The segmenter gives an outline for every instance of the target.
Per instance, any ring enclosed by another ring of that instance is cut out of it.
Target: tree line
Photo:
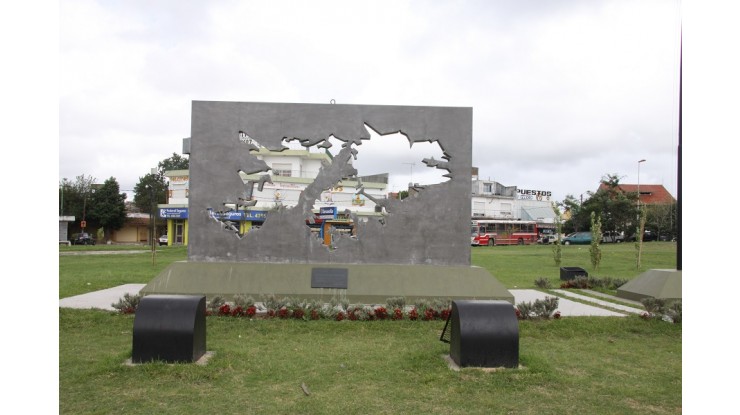
[[[588,197],[584,202],[569,194],[563,201],[556,204],[560,212],[568,212],[569,218],[562,223],[562,232],[591,231],[593,215],[599,218],[602,230],[622,233],[627,237],[635,234],[637,224],[636,220],[639,216],[636,192],[623,192],[619,187],[620,177],[616,174],[609,174],[601,178],[602,186],[596,192],[587,191]],[[59,185],[60,216],[75,216],[75,228],[80,228],[81,220],[86,222],[86,229],[104,229],[104,238],[109,241],[112,231],[123,228],[126,218],[125,195],[121,194],[119,185],[115,178],[111,177],[101,184],[96,184],[96,178],[82,174],[73,181],[64,178]],[[189,159],[173,152],[172,156],[159,162],[156,171],[141,176],[134,188],[133,204],[143,213],[155,213],[157,204],[167,203],[167,185],[164,174],[167,171],[189,169]],[[678,220],[675,202],[671,204],[645,206],[645,228],[654,232],[662,239],[672,240],[677,235]]]
[[[624,232],[625,238],[635,234],[638,225],[637,218],[642,216],[638,210],[638,196],[636,192],[625,192],[620,189],[620,177],[616,174],[609,174],[601,178],[601,187],[595,192],[589,191],[587,200],[581,202],[572,195],[568,195],[558,206],[571,215],[563,224],[563,233],[568,233],[582,231],[590,231],[592,224],[592,215],[599,218],[602,231]],[[678,225],[677,206],[675,202],[670,204],[643,205],[645,220],[645,229],[649,229],[662,239],[671,240],[676,237]]]
[[[126,220],[126,195],[121,193],[120,186],[115,177],[110,177],[100,185],[94,177],[83,174],[72,180],[65,178],[59,183],[60,216],[75,216],[73,229],[102,229],[104,241],[110,240],[113,231],[121,229],[124,225]],[[134,188],[134,196],[133,203],[142,213],[155,213],[157,203],[167,203],[167,185],[164,174],[168,170],[188,170],[190,160],[174,152],[171,157],[164,159],[158,163],[157,171],[140,177]]]

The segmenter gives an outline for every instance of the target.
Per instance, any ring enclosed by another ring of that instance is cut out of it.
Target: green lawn
[[[635,317],[573,317],[556,320],[520,322],[520,368],[485,372],[470,367],[457,372],[449,370],[441,356],[449,352],[449,345],[438,341],[443,322],[343,321],[250,320],[245,318],[207,317],[207,349],[216,353],[206,366],[153,364],[127,367],[123,362],[131,356],[133,317],[102,311],[59,309],[59,412],[65,414],[190,414],[215,413],[316,414],[470,414],[676,414],[682,412],[682,326],[659,321],[648,321]],[[158,247],[155,266],[150,253],[59,256],[60,298],[126,283],[146,283],[171,261],[186,259],[186,250],[180,247]],[[509,288],[533,287],[534,278],[547,277],[556,282],[560,276],[548,246],[473,248],[473,264],[487,268]],[[632,278],[636,275],[633,244],[605,245],[601,271],[592,273],[587,247],[564,247],[562,266],[581,266],[597,277]],[[675,243],[646,243],[642,269],[675,267]],[[311,391],[307,397],[302,390],[302,383]]]

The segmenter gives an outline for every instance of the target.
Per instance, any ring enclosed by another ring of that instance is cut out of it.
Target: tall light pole
[[[155,237],[156,229],[154,220],[155,198],[155,191],[154,186],[150,184],[146,186],[150,193],[150,235],[150,239],[152,258],[152,265],[154,266],[156,263],[155,254],[156,256]]]
[[[413,166],[416,164],[412,162],[404,162],[406,163],[402,163],[410,166],[410,183],[413,183]]]
[[[646,161],[645,159],[642,159],[637,162],[638,171],[637,169],[637,198],[638,196],[637,203],[638,211],[639,213],[640,203],[640,164]]]

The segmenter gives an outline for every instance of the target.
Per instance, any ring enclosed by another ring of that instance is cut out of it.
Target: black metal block
[[[462,300],[452,302],[452,309],[449,322],[450,326],[450,355],[453,361],[461,367],[498,367],[517,368],[519,363],[519,327],[514,308],[511,303],[505,301],[485,300]]]
[[[578,267],[560,267],[560,280],[574,280],[577,276],[581,276],[588,277],[588,273],[582,268]]]
[[[311,288],[325,288],[348,289],[348,268],[312,268],[311,279]]]
[[[154,361],[162,361],[171,363],[182,362],[187,363],[194,362],[201,358],[206,352],[206,300],[205,296],[169,295],[150,295],[142,298],[136,311],[133,329],[133,340],[132,363],[142,363]]]

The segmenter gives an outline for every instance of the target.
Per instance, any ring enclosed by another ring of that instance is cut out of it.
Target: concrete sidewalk
[[[558,309],[563,317],[570,316],[625,316],[631,313],[638,314],[645,310],[634,307],[630,307],[610,301],[610,297],[597,293],[600,299],[580,294],[577,290],[554,290],[559,298]],[[117,302],[126,294],[136,295],[146,284],[127,284],[103,290],[61,299],[59,303],[59,308],[115,310],[111,305]],[[522,302],[533,302],[554,295],[532,289],[515,289],[510,291],[515,298],[515,304]],[[613,299],[622,303],[633,303],[627,300]]]
[[[137,294],[147,284],[126,284],[111,288],[61,299],[59,305],[60,308],[88,309],[116,310],[112,306],[113,303],[117,303],[127,293],[133,295]]]

